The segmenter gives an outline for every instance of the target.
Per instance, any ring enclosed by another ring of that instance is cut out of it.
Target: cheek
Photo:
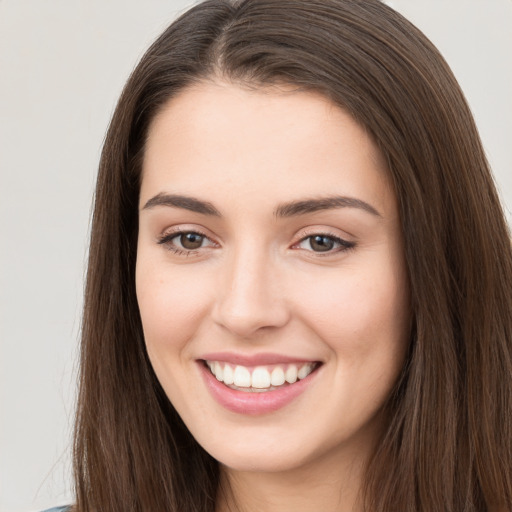
[[[330,279],[327,286],[321,287],[317,281],[315,286],[306,287],[307,293],[296,291],[301,297],[297,302],[300,306],[303,320],[330,348],[344,365],[358,367],[371,361],[378,361],[378,356],[388,360],[390,353],[401,359],[408,332],[408,291],[405,278],[395,273],[393,268],[380,265],[372,272],[373,266],[364,267],[364,271],[357,269],[345,269]]]
[[[208,291],[209,287],[200,273],[172,271],[170,266],[140,261],[137,265],[136,274],[136,282],[137,298],[148,352],[163,349],[182,349],[198,329],[198,324],[210,302]]]
[[[331,282],[329,293],[316,293],[303,294],[304,308],[302,314],[309,327],[328,347],[336,364],[332,366],[333,392],[332,400],[336,401],[338,413],[332,413],[340,424],[359,425],[371,419],[384,403],[396,382],[403,366],[408,342],[409,326],[408,291],[405,279],[391,271],[386,272],[384,265],[378,275],[366,271],[359,273],[354,269],[337,283]]]

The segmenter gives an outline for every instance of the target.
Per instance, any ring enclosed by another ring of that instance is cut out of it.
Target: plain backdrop
[[[77,359],[77,347],[90,211],[95,175],[102,141],[117,98],[126,78],[148,45],[190,2],[181,0],[0,0],[0,314],[0,512],[26,512],[72,501],[70,443]],[[393,0],[387,2],[420,27],[440,49],[457,76],[472,108],[509,218],[512,204],[512,0]]]

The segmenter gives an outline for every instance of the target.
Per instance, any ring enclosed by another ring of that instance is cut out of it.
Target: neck
[[[238,471],[221,466],[221,483],[215,512],[309,512],[313,510],[321,510],[325,512],[357,512],[362,510],[359,500],[360,490],[364,472],[364,464],[359,456],[345,457],[340,465],[340,454],[332,453],[320,460],[292,470],[276,472]]]

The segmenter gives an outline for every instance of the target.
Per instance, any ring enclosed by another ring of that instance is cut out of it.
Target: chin
[[[221,429],[217,432],[203,428],[201,432],[193,432],[194,436],[204,449],[223,466],[233,471],[263,473],[292,472],[311,467],[316,463],[327,461],[345,445],[343,432],[339,431],[338,436],[328,436],[320,429],[292,428],[288,425],[263,425],[259,428],[245,424],[236,429]]]
[[[241,472],[266,473],[288,472],[300,469],[307,464],[307,458],[299,457],[297,452],[293,453],[282,452],[278,453],[263,453],[263,450],[256,448],[244,452],[224,451],[217,454],[212,454],[221,465],[234,471]]]

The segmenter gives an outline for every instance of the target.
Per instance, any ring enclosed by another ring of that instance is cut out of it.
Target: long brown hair
[[[174,22],[148,50],[128,81],[117,106],[104,145],[97,182],[83,320],[80,385],[75,436],[76,509],[81,512],[213,511],[219,479],[218,463],[196,443],[167,399],[153,372],[145,350],[134,285],[138,221],[137,210],[141,164],[149,124],[166,101],[193,82],[219,77],[252,86],[284,82],[321,93],[352,115],[370,133],[386,159],[399,204],[411,294],[412,332],[406,366],[387,405],[389,425],[368,467],[363,491],[368,511],[472,512],[512,508],[512,259],[509,235],[478,133],[464,97],[448,66],[427,38],[400,15],[376,0],[210,0],[197,5]]]

